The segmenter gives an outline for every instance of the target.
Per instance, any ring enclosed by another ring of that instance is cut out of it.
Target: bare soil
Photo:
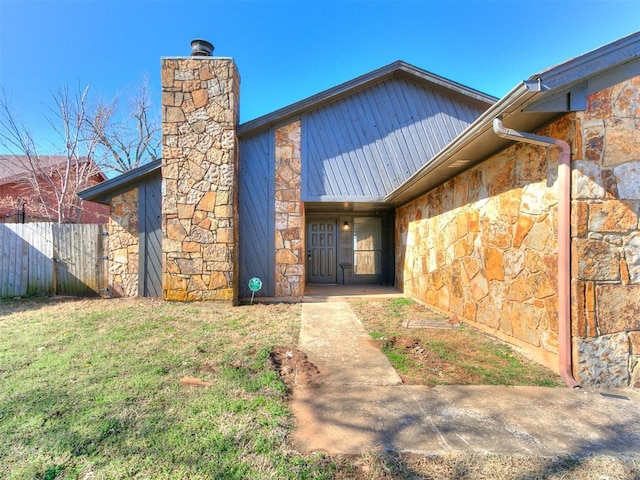
[[[380,348],[385,351],[405,384],[433,386],[438,385],[533,385],[552,386],[561,384],[559,376],[526,357],[523,353],[460,322],[458,318],[445,316],[441,313],[406,299],[366,301],[359,300],[351,302],[351,307]],[[407,325],[419,325],[421,328],[407,328]]]
[[[287,387],[288,393],[291,393],[295,384],[302,385],[313,383],[315,377],[319,376],[319,370],[313,363],[308,360],[307,355],[303,352],[294,348],[286,347],[276,347],[271,353],[269,360],[271,369],[277,372]]]

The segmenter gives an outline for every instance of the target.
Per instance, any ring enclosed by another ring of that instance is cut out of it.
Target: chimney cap
[[[203,39],[195,39],[191,41],[191,45],[192,49],[191,54],[193,56],[211,56],[212,52],[213,52],[214,48],[213,44]]]

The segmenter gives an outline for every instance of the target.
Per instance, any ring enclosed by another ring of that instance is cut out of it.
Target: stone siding
[[[558,151],[520,143],[513,146],[396,210],[396,279],[405,293],[525,349],[540,362],[557,371],[557,157]],[[635,78],[588,96],[586,111],[567,115],[536,134],[564,139],[572,146],[571,277],[571,312],[574,374],[582,385],[608,387],[640,386],[640,188],[640,78]]]
[[[166,300],[237,300],[237,156],[238,150],[236,133],[239,103],[239,77],[233,60],[207,57],[162,59],[163,199],[162,205],[163,255],[163,293]]]
[[[111,204],[111,213],[108,228],[108,277],[109,295],[113,297],[133,297],[138,296],[139,242],[138,189],[135,188],[113,198]]]
[[[586,111],[577,114],[578,124],[577,149],[572,168],[572,325],[574,361],[577,367],[577,376],[582,384],[609,387],[640,386],[640,233],[640,76],[588,96]]]
[[[557,279],[557,189],[553,180],[556,176],[558,154],[556,150],[524,144],[515,145],[396,210],[396,279],[404,293],[527,350],[536,359],[554,370],[558,370]],[[566,118],[537,133],[543,135],[566,138],[572,127],[570,120]]]
[[[276,129],[275,136],[275,286],[275,297],[299,297],[303,295],[305,279],[304,275],[305,263],[304,207],[301,198],[301,124],[299,120]]]

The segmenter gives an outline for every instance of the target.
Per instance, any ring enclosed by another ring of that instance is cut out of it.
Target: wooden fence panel
[[[36,223],[34,224],[24,224],[25,241],[29,244],[28,254],[29,262],[27,285],[27,290],[26,294],[29,296],[50,294],[52,291],[52,264],[51,260],[53,252],[53,243],[50,223]]]
[[[71,295],[84,296],[97,294],[103,285],[99,274],[101,270],[100,265],[103,253],[101,247],[101,234],[104,229],[103,225],[93,224],[54,224],[53,228],[55,272],[56,282],[56,295]]]
[[[0,224],[0,298],[7,298],[53,294],[66,295],[96,295],[106,283],[102,257],[105,250],[102,232],[106,231],[106,226],[93,224],[63,225],[42,222],[21,224]]]
[[[50,294],[52,290],[52,260],[53,246],[50,223],[30,223],[26,224],[0,224],[0,233],[0,298],[6,298]]]

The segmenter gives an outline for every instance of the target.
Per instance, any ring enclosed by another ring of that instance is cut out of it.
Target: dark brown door
[[[307,283],[336,283],[336,263],[337,259],[336,254],[336,219],[326,219],[318,220],[314,219],[307,222]]]

